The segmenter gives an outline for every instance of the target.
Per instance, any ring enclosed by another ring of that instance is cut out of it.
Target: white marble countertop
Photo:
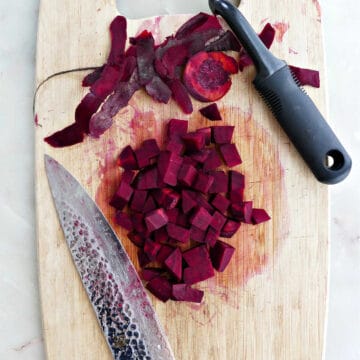
[[[43,348],[37,276],[36,247],[34,224],[33,160],[33,125],[32,104],[34,85],[35,53],[38,0],[2,1],[0,5],[0,120],[1,127],[0,155],[0,167],[2,171],[0,178],[0,351],[0,360],[38,360],[45,359]],[[358,35],[360,20],[360,3],[356,0],[328,0],[322,2],[329,99],[330,119],[336,132],[354,159],[352,174],[342,183],[331,187],[331,253],[329,309],[325,360],[360,360],[360,175],[359,165],[360,145],[360,99],[359,95],[360,73],[358,69],[360,56],[360,44]],[[181,5],[186,12],[206,10],[203,0],[183,1]],[[160,9],[152,1],[151,12],[141,13],[139,17],[158,13]],[[174,11],[171,5],[175,0],[167,0],[168,9]],[[134,2],[122,0],[123,8]],[[139,6],[145,12],[151,7]],[[136,0],[140,3],[149,4],[151,2]]]

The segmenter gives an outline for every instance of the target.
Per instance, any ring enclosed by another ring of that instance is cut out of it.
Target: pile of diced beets
[[[203,13],[199,13],[184,23],[174,34],[169,36],[160,44],[156,44],[151,33],[146,30],[134,37],[129,38],[130,45],[125,49],[128,38],[126,18],[118,15],[110,24],[111,48],[106,63],[85,77],[82,83],[83,87],[89,87],[89,91],[81,101],[75,111],[75,122],[65,128],[45,138],[46,142],[54,147],[64,147],[82,142],[86,134],[97,138],[112,126],[114,116],[127,105],[134,94],[141,89],[156,102],[167,104],[172,99],[186,115],[193,112],[192,98],[202,102],[213,102],[219,100],[230,90],[231,84],[230,76],[252,64],[252,60],[241,46],[231,31],[224,30],[216,17]],[[319,87],[319,73],[313,70],[290,67],[293,73],[302,85],[310,85]],[[267,47],[271,46],[275,36],[275,29],[267,23],[259,36]],[[210,120],[219,120],[215,105],[200,112]],[[223,53],[228,50],[238,54],[238,59]]]
[[[171,119],[167,126],[167,137],[162,151],[154,138],[146,140],[135,150],[129,145],[122,150],[118,158],[118,165],[124,169],[119,186],[110,203],[116,210],[115,220],[117,224],[129,231],[128,237],[138,248],[138,260],[142,269],[141,276],[147,283],[146,287],[163,302],[169,299],[181,301],[201,302],[204,292],[190,286],[214,276],[214,269],[220,272],[225,270],[235,250],[233,246],[218,239],[232,237],[240,227],[241,223],[258,224],[270,219],[265,210],[252,207],[252,201],[244,201],[245,178],[243,174],[234,170],[220,170],[219,167],[227,169],[241,164],[241,158],[235,145],[231,142],[234,126],[215,126],[199,129],[193,132],[188,132],[188,122],[184,120]]]

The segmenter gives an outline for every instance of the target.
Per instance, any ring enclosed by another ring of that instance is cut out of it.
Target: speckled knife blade
[[[96,204],[72,175],[50,156],[45,155],[45,168],[56,208],[64,234],[75,264],[105,337],[115,360],[165,360],[174,359],[173,354],[148,297],[134,267],[119,240]]]

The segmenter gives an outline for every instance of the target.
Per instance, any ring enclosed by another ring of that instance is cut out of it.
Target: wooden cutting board
[[[227,270],[199,286],[206,294],[202,305],[170,302],[164,304],[152,297],[153,303],[178,360],[241,360],[321,359],[324,343],[324,329],[327,301],[328,253],[328,188],[316,181],[260,99],[251,85],[254,69],[249,69],[233,77],[233,88],[219,103],[225,122],[236,126],[235,141],[240,150],[243,162],[237,169],[247,175],[246,198],[254,200],[254,206],[267,209],[273,220],[258,226],[244,226],[229,242],[238,249]],[[43,156],[46,152],[64,165],[83,185],[100,206],[112,224],[113,210],[106,204],[120,177],[113,160],[123,146],[130,143],[134,145],[151,136],[161,138],[165,122],[171,117],[189,119],[191,129],[212,125],[196,111],[203,105],[194,101],[195,110],[191,116],[182,115],[175,103],[168,105],[155,104],[143,91],[136,94],[128,106],[119,113],[113,127],[99,140],[87,138],[82,144],[63,149],[53,149],[43,142],[44,137],[73,122],[75,107],[87,91],[79,85],[86,71],[77,71],[53,77],[41,84],[34,101],[38,124],[35,128],[36,146],[36,186],[38,253],[43,329],[48,359],[105,360],[111,357],[66,245],[54,208],[44,170]],[[42,0],[40,7],[37,56],[37,86],[54,73],[72,69],[101,65],[107,57],[110,42],[108,28],[117,11],[113,0]],[[277,36],[272,48],[275,54],[294,65],[321,70],[321,89],[306,89],[326,116],[325,81],[319,4],[316,0],[244,0],[240,8],[257,31],[268,21],[277,28]],[[188,19],[189,15],[174,15],[141,20],[128,20],[128,34],[132,36],[144,29],[152,31],[158,43]],[[116,231],[137,267],[135,249],[118,226]]]

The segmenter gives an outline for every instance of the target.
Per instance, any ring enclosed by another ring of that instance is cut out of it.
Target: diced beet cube
[[[191,218],[190,223],[200,229],[205,231],[210,224],[212,220],[212,215],[210,215],[208,211],[202,207],[199,207],[195,212]]]
[[[167,241],[168,240],[168,236],[167,232],[166,227],[161,227],[163,228],[158,229],[153,232],[152,233],[152,237],[155,242],[159,243],[163,243]]]
[[[177,221],[179,213],[179,209],[177,208],[166,209],[166,213],[168,217],[168,222],[170,223],[174,223],[174,225]],[[164,228],[163,228],[164,230],[166,229]]]
[[[146,168],[140,171],[139,172],[136,177],[134,181],[135,188],[139,190],[144,190],[155,189],[160,187],[159,184],[158,171],[156,167],[149,167],[151,168]]]
[[[232,203],[239,203],[243,201],[244,193],[244,188],[241,188],[231,191],[228,193],[229,199],[231,202]]]
[[[197,161],[195,161],[192,157],[188,156],[184,156],[183,159],[182,165],[183,164],[192,165],[195,169],[198,164]]]
[[[245,185],[245,179],[244,175],[234,170],[231,170],[227,173],[229,173],[229,192],[240,189],[244,189]]]
[[[200,132],[200,133],[204,134],[205,138],[205,143],[206,145],[210,145],[211,141],[211,127],[207,127],[205,128],[201,128],[196,130],[196,132]]]
[[[165,183],[169,185],[176,186],[177,182],[177,178],[179,170],[182,164],[182,158],[177,154],[166,151],[161,151],[159,157],[157,167],[158,165],[159,176],[161,180]]]
[[[136,246],[139,247],[143,247],[144,245],[145,240],[142,235],[139,234],[132,231],[127,234],[127,236],[132,243]]]
[[[235,234],[240,227],[241,223],[230,219],[228,219],[225,224],[221,230],[220,235],[221,237],[230,238]]]
[[[156,257],[156,261],[161,262],[159,263],[164,263],[164,262],[167,258],[174,250],[175,248],[171,246],[163,244],[158,252]]]
[[[212,219],[210,225],[215,231],[220,232],[227,220],[227,218],[221,213],[217,211],[216,210],[212,217]]]
[[[207,174],[209,174],[214,177],[214,180],[208,192],[212,194],[214,193],[218,193],[227,192],[228,190],[228,175],[223,171],[211,171]]]
[[[188,121],[184,120],[175,119],[171,119],[168,124],[167,127],[167,136],[169,139],[173,137],[175,135],[184,135],[187,133],[188,129]]]
[[[181,204],[183,212],[186,214],[195,207],[197,206],[197,203],[194,196],[193,192],[186,190],[182,190],[181,197]]]
[[[148,257],[151,261],[155,261],[157,253],[158,253],[162,245],[149,239],[146,239],[144,245],[144,251]]]
[[[187,90],[183,83],[179,80],[179,79],[175,78],[168,83],[172,92],[172,97],[174,100],[185,114],[190,114],[193,112],[193,108],[191,99]]]
[[[133,224],[131,218],[128,214],[121,211],[117,211],[115,217],[115,219],[116,223],[127,230],[131,231],[133,228]]]
[[[184,160],[182,164],[178,173],[178,181],[182,184],[187,186],[191,186],[195,179],[197,175],[197,171],[195,167],[190,164],[184,164]]]
[[[141,212],[143,211],[147,196],[147,191],[141,190],[134,190],[130,205],[130,209],[135,210],[133,211]]]
[[[163,188],[165,189],[155,189],[151,191],[151,195],[152,195],[155,201],[158,206],[158,207],[162,207],[162,206],[164,203],[166,192],[166,191],[170,191],[170,189],[166,188],[167,189]]]
[[[164,198],[163,207],[168,210],[171,209],[175,208],[178,203],[180,199],[180,195],[175,191],[173,190],[169,190],[171,191],[166,192]]]
[[[142,268],[149,264],[151,261],[147,255],[143,250],[144,249],[139,249],[137,255],[138,255],[138,259],[140,267],[142,267]]]
[[[117,162],[118,166],[119,166],[127,170],[134,170],[138,169],[138,165],[136,160],[134,151],[130,145],[127,145],[121,152],[118,157]]]
[[[211,202],[212,205],[218,210],[223,213],[225,213],[227,210],[230,204],[230,202],[227,198],[220,194],[216,194],[216,195]]]
[[[198,174],[193,185],[193,189],[194,189],[201,192],[205,194],[208,193],[209,190],[211,186],[214,181],[214,177],[211,175],[206,174],[202,172],[198,172]]]
[[[210,261],[209,252],[206,246],[207,245],[199,245],[188,250],[183,253],[183,257],[186,262],[190,267],[194,267],[199,266],[204,263],[206,263]]]
[[[142,210],[145,215],[146,213],[156,209],[157,207],[154,198],[150,195],[149,195],[146,201]]]
[[[168,223],[167,226],[167,231],[169,236],[174,239],[178,241],[183,243],[187,243],[190,239],[190,232],[189,230],[185,228],[172,223]]]
[[[200,229],[195,226],[191,226],[190,231],[190,238],[195,241],[200,243],[204,243],[205,241],[206,232]]]
[[[211,260],[214,268],[219,272],[223,272],[228,265],[235,251],[235,248],[228,244],[219,240],[218,240],[215,245],[210,251]]]
[[[133,223],[133,227],[136,232],[142,235],[147,235],[148,233],[145,223],[143,214],[141,213],[134,213],[136,214],[132,214],[131,218]]]
[[[234,126],[213,126],[212,129],[212,139],[214,143],[219,144],[227,144],[231,143],[231,141],[233,134],[234,130]]]
[[[165,209],[160,208],[150,212],[145,216],[145,220],[148,231],[151,232],[160,228],[164,226],[168,223],[168,218],[164,210]]]
[[[190,157],[195,161],[198,163],[203,164],[208,157],[212,150],[205,148],[200,151],[193,153]]]
[[[136,158],[139,168],[142,168],[150,164],[150,160],[155,157],[159,155],[160,151],[155,139],[148,139],[143,142],[139,149],[135,150],[135,154]]]
[[[110,205],[115,208],[119,210],[122,210],[129,201],[133,193],[133,190],[131,186],[127,183],[123,181],[121,181],[119,187],[110,202]]]
[[[217,239],[218,240],[220,233],[214,230],[213,228],[209,227],[206,233],[205,240],[206,243],[211,247],[213,247],[216,243]]]
[[[188,228],[190,225],[188,215],[181,212],[179,212],[177,219],[177,220],[176,224],[184,228]]]
[[[252,201],[246,201],[248,202],[236,203],[232,204],[231,207],[231,212],[236,219],[245,223],[251,224],[252,222],[251,218],[252,216]]]
[[[205,136],[203,133],[199,132],[191,132],[182,136],[182,139],[184,143],[187,152],[194,152],[199,151],[203,149],[205,145]]]
[[[135,172],[131,170],[125,170],[122,175],[121,180],[121,182],[124,182],[130,185],[131,184],[133,179],[135,175]]]
[[[155,296],[162,301],[165,302],[171,297],[172,293],[172,288],[171,284],[166,278],[162,277],[156,277],[147,283],[146,288]]]
[[[264,209],[253,208],[252,211],[251,220],[253,224],[258,224],[267,221],[271,219],[270,217]]]
[[[205,280],[210,278],[214,276],[214,271],[211,263],[211,261],[209,265],[207,265],[201,264],[200,266],[196,266],[185,268],[183,272],[183,277],[184,283],[191,285]]]
[[[230,167],[232,167],[241,164],[242,162],[241,158],[239,154],[235,145],[236,144],[224,144],[219,147],[219,150],[223,158],[226,165]]]
[[[182,154],[185,149],[185,147],[183,143],[181,142],[179,142],[171,140],[166,144],[166,148],[165,149],[170,152],[175,153],[179,155]]]
[[[172,297],[177,301],[185,301],[190,302],[201,303],[203,298],[204,292],[201,290],[191,288],[189,285],[183,284],[174,284],[172,287]]]
[[[156,277],[159,277],[163,271],[163,269],[159,268],[145,268],[141,270],[141,275],[142,279],[146,281],[150,281]]]
[[[206,171],[213,170],[222,165],[222,162],[220,157],[216,149],[212,149],[203,164],[203,170]]]
[[[176,248],[166,259],[164,262],[165,265],[171,274],[175,276],[175,278],[179,281],[181,281],[182,277],[182,256],[181,252],[179,248]]]
[[[208,119],[213,121],[217,121],[222,120],[219,110],[216,103],[214,103],[199,109],[199,110],[202,115]]]
[[[215,210],[208,201],[207,197],[204,197],[201,193],[197,193],[196,199],[198,207],[202,207],[209,212],[210,216],[211,215],[215,212]]]

